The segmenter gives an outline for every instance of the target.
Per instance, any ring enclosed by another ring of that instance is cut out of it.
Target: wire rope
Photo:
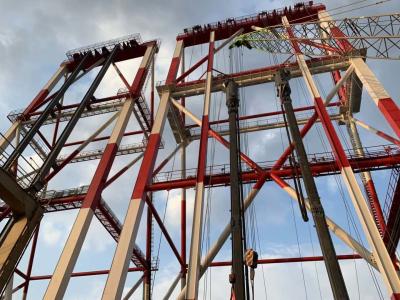
[[[156,260],[159,264],[160,257],[159,259],[160,253],[160,251],[162,240],[163,233],[160,229],[160,235],[159,237],[157,251]],[[169,201],[170,197],[170,190],[167,191],[166,203],[163,214],[162,223],[164,223],[167,211]],[[156,279],[157,271],[156,269],[153,273],[152,285],[151,289],[151,293],[152,295],[153,291]],[[172,170],[169,174],[169,176],[172,176],[174,170],[176,154],[175,154],[173,158],[172,166]]]

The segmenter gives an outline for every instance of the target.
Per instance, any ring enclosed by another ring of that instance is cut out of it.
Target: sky
[[[176,35],[188,27],[291,5],[292,1],[167,1],[75,1],[14,1],[0,0],[2,15],[0,22],[0,132],[5,132],[10,125],[6,115],[11,111],[25,107],[47,81],[65,58],[65,52],[74,48],[134,33],[140,33],[143,40],[159,39],[161,43],[156,65],[156,81],[164,80],[173,53]],[[255,201],[248,218],[248,244],[258,250],[262,258],[321,255],[312,221],[303,223],[297,206],[275,183],[266,183]],[[323,263],[311,263],[261,266],[257,269],[255,281],[256,299],[331,299],[332,295]],[[78,211],[66,211],[46,215],[40,227],[39,241],[32,275],[52,274]],[[366,245],[362,230],[355,216],[352,205],[340,176],[315,178],[326,213]],[[106,269],[110,267],[116,244],[96,219],[94,218],[74,271]],[[379,276],[362,261],[349,260],[340,263],[351,299],[380,299],[379,289],[386,298],[386,292]],[[205,200],[203,255],[229,220],[229,189],[224,186],[207,191]],[[248,134],[242,144],[254,161],[271,161],[276,159],[287,143],[287,138],[280,129]],[[154,257],[159,251],[159,268],[154,285],[154,299],[161,299],[179,271],[176,259],[154,224]],[[216,69],[229,73],[230,63],[235,71],[270,65],[274,57],[269,54],[237,49],[230,60],[228,50],[224,49],[215,58]],[[272,84],[247,88],[241,92],[241,113],[251,114],[279,109]],[[175,242],[179,246],[180,193],[176,190],[154,193],[155,204]],[[122,223],[138,171],[137,165],[102,194]],[[67,166],[50,184],[49,189],[66,189],[89,184],[98,160]],[[200,284],[200,299],[229,299],[228,268],[214,268],[207,272]],[[65,299],[98,299],[101,295],[106,276],[71,278]],[[337,18],[360,15],[374,15],[400,11],[399,1],[392,0],[383,4],[357,9],[334,9],[352,2],[339,0],[324,2]],[[395,75],[399,65],[398,61],[384,61],[370,60],[369,64],[394,100],[399,104],[400,92]],[[394,134],[364,90],[361,111],[357,117],[388,133]],[[317,125],[305,139],[307,153],[331,151],[321,126]],[[88,137],[107,116],[81,120],[71,136],[71,141]],[[114,71],[110,70],[96,92],[96,97],[115,94],[122,84]],[[83,95],[96,74],[96,69],[72,87],[65,97],[66,104],[75,102]],[[228,153],[222,146],[210,139],[208,165],[216,165],[228,163]],[[303,82],[294,78],[291,82],[295,106],[311,104]],[[217,93],[212,96],[211,120],[223,119],[227,116],[224,95]],[[380,171],[372,174],[382,203],[385,198],[390,171]],[[207,52],[207,45],[185,51],[187,68]],[[160,151],[158,162],[175,148],[170,128],[167,124],[164,135],[165,148]],[[28,299],[40,299],[49,281],[31,282]],[[193,142],[188,148],[188,168],[195,168],[197,163],[198,142]],[[362,139],[368,147],[387,143],[360,128]],[[132,78],[140,61],[117,64],[128,78]],[[202,97],[194,97],[187,102],[189,109],[200,117],[202,106]],[[326,95],[332,86],[328,76],[320,75],[317,81],[322,95]],[[135,156],[117,157],[111,174],[131,160]],[[353,253],[343,243],[333,236],[337,253],[345,254]],[[230,246],[227,242],[215,260],[229,260]],[[345,137],[346,129],[342,126],[335,126],[346,149],[351,145]],[[166,166],[165,170],[180,170],[178,155]],[[125,287],[125,292],[137,281],[139,274],[129,274]],[[193,210],[194,189],[188,189],[188,212]],[[137,243],[144,248],[144,226],[140,227]],[[20,270],[26,270],[27,254],[20,263]],[[203,67],[189,78],[199,78],[204,71]],[[138,128],[137,123],[132,119],[127,130]],[[353,7],[359,7],[376,2],[366,0]],[[122,144],[129,144],[140,140],[125,138]],[[191,213],[189,213],[187,231],[191,231]],[[140,290],[131,299],[142,299]],[[92,149],[104,147],[105,143],[97,143]],[[33,153],[26,152],[26,156],[36,158]],[[15,277],[15,286],[22,281]],[[16,299],[21,299],[21,293],[16,293]]]

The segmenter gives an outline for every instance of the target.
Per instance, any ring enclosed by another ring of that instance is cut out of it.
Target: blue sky
[[[172,54],[177,33],[190,26],[282,7],[289,5],[292,1],[204,1],[200,2],[180,1],[169,1],[167,6],[163,1],[121,1],[70,1],[66,2],[44,0],[32,2],[0,0],[0,7],[3,13],[0,22],[0,120],[0,131],[4,132],[10,124],[6,117],[9,111],[26,106],[55,71],[69,49],[137,32],[141,34],[143,40],[161,39],[161,48],[157,57],[156,80],[164,80]],[[297,205],[274,183],[266,183],[256,199],[250,217],[257,220],[257,239],[249,238],[249,244],[257,249],[263,258],[321,255],[312,221],[304,223],[301,219]],[[332,297],[323,263],[306,263],[302,264],[268,265],[257,269],[255,282],[257,299],[328,299]],[[39,242],[32,275],[52,274],[77,211],[69,211],[45,215],[40,230]],[[316,178],[316,182],[327,214],[352,234],[358,229],[362,242],[366,242],[358,222],[353,227],[351,220],[356,217],[352,209],[346,212],[345,206],[353,207],[340,176]],[[95,218],[74,271],[109,269],[116,244]],[[340,262],[351,299],[379,299],[369,267],[362,260]],[[280,129],[248,134],[248,153],[256,161],[275,160],[288,142]],[[210,232],[204,236],[203,251],[207,250],[229,219],[229,188],[214,188],[207,200],[211,213],[204,218],[210,220]],[[137,175],[136,166],[102,194],[122,222]],[[243,108],[248,114],[278,109],[274,88],[271,84],[247,88],[242,93]],[[165,223],[178,247],[180,214],[179,191],[155,193],[155,203],[161,216],[165,212]],[[179,270],[177,261],[163,238],[160,247],[160,270],[156,275],[154,299],[161,298]],[[70,188],[87,184],[97,165],[97,160],[67,167],[53,181],[49,189]],[[213,268],[200,283],[201,299],[229,299],[228,268]],[[71,278],[65,299],[96,299],[100,296],[107,276]],[[399,62],[369,61],[370,65],[389,93],[397,103],[400,95],[395,74]],[[368,95],[364,92],[361,111],[357,117],[388,133],[393,134]],[[331,150],[318,124],[305,139],[307,152],[312,153]],[[351,11],[337,16],[370,15],[400,11],[399,3],[393,0],[382,5]],[[243,49],[243,69],[266,66],[272,59],[271,55]],[[113,95],[122,85],[115,73],[110,70],[95,96]],[[104,116],[81,121],[70,140],[88,137],[103,119]],[[210,139],[209,144],[209,164],[228,163],[228,151]],[[73,102],[82,97],[97,72],[92,72],[66,95],[66,101]],[[291,80],[295,107],[311,103],[304,92],[305,86],[301,80]],[[215,94],[212,99],[211,120],[227,117],[223,94]],[[373,176],[381,201],[385,199],[389,171],[378,171]],[[186,62],[188,66],[207,52],[207,45],[186,50]],[[29,299],[40,299],[49,281],[31,282]],[[170,129],[167,125],[164,135],[165,149],[160,152],[158,162],[175,147]],[[224,50],[217,55],[215,62],[217,70],[229,70],[228,50]],[[193,142],[188,148],[188,167],[195,167],[197,163],[198,142]],[[367,146],[378,145],[386,143],[360,128],[360,133]],[[194,97],[187,101],[189,107],[197,116],[201,115],[202,97]],[[138,61],[118,65],[128,77],[132,78]],[[319,88],[327,93],[332,86],[328,76],[318,76]],[[230,255],[230,243],[226,243],[216,260],[228,260]],[[350,250],[333,236],[337,253],[350,254]],[[132,157],[118,157],[110,174],[132,159]],[[137,281],[139,274],[130,274],[126,282],[126,291]],[[347,3],[347,1],[326,1],[327,9],[333,9]],[[154,256],[158,250],[160,232],[155,224]],[[164,169],[179,170],[179,155]],[[193,189],[188,189],[188,213],[193,209]],[[377,273],[372,271],[384,296],[386,292]],[[144,247],[143,225],[136,243]],[[341,138],[346,133],[345,128],[336,126]],[[127,129],[137,129],[137,124],[132,120]],[[26,270],[26,255],[19,267]],[[191,230],[191,217],[189,213],[187,228]],[[124,139],[122,144],[131,143],[133,139]],[[132,299],[141,299],[139,291]],[[241,70],[234,59],[234,69]],[[342,139],[346,149],[351,144]],[[201,70],[189,78],[201,75]],[[105,143],[98,143],[95,148],[102,147]],[[16,285],[21,281],[16,276]]]

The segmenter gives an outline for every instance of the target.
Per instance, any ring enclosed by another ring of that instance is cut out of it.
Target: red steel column
[[[204,194],[204,182],[207,160],[208,133],[209,131],[209,108],[211,96],[212,74],[214,54],[214,44],[215,36],[214,32],[210,32],[210,37],[206,83],[205,96],[201,126],[201,131],[198,162],[196,190],[192,228],[191,242],[189,259],[187,285],[186,299],[191,300],[197,299],[198,289],[198,283],[200,275],[201,240],[202,234],[202,226]]]
[[[313,97],[317,112],[327,136],[335,156],[338,165],[341,170],[342,177],[348,189],[350,196],[367,238],[373,249],[379,269],[390,295],[395,299],[400,298],[400,282],[389,255],[373,219],[349,162],[324,105],[305,60],[304,56],[301,52],[296,41],[291,40],[292,46],[295,52],[296,58],[311,96]],[[289,37],[293,39],[294,36],[286,17],[282,17],[282,21],[287,30]]]
[[[26,280],[25,285],[23,291],[23,298],[21,299],[25,300],[27,297],[28,290],[30,281],[30,279],[32,272],[33,263],[36,250],[37,241],[38,239],[39,229],[40,225],[38,225],[35,232],[32,242],[31,251],[29,259],[27,271],[26,276]]]
[[[146,187],[151,181],[155,162],[161,140],[161,135],[163,131],[169,106],[170,91],[167,91],[162,94],[158,110],[148,142],[139,172],[140,176],[137,178],[126,215],[118,244],[114,256],[112,264],[103,293],[102,299],[120,299],[121,297],[126,278],[130,258],[136,238],[142,215],[146,194]],[[183,41],[178,41],[175,49],[174,56],[172,60],[167,78],[167,84],[173,85],[179,68],[181,54],[183,46]]]
[[[131,115],[135,99],[135,95],[139,95],[146,77],[147,70],[155,49],[154,45],[148,47],[131,88],[132,94],[132,98],[126,100],[120,112],[114,128],[92,180],[87,193],[78,214],[55,270],[44,297],[44,299],[57,299],[62,298],[66,290],[73,269],[77,260],[96,208],[101,198],[101,194],[103,190],[121,140]]]

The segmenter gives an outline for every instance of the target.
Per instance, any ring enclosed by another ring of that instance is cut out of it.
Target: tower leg
[[[138,173],[142,175],[137,178],[126,215],[111,267],[102,296],[104,300],[121,298],[122,293],[126,278],[130,258],[137,235],[143,211],[144,203],[146,195],[146,186],[151,182],[156,158],[169,107],[170,92],[166,91],[161,96],[160,102],[157,113],[145,152],[141,166]],[[167,78],[167,84],[173,84],[178,70],[183,45],[183,41],[178,41],[175,50]]]
[[[214,48],[214,32],[211,32],[210,37],[206,83],[206,89],[205,96],[201,129],[200,145],[198,161],[196,191],[193,218],[191,242],[189,259],[187,285],[186,296],[186,300],[192,300],[197,299],[198,291],[198,284],[200,269],[201,245],[203,218],[204,186],[205,172],[207,161],[208,129],[209,131],[209,108],[211,95],[212,75]]]
[[[101,194],[103,190],[117,151],[132,112],[134,100],[131,98],[126,100],[120,112],[112,133],[92,180],[84,200],[66,243],[51,280],[44,296],[44,299],[55,299],[62,298],[65,292],[69,282],[71,274],[75,265],[82,247],[96,208],[101,198]],[[139,69],[136,77],[146,76],[146,73]],[[153,49],[149,47],[146,52],[152,53]],[[144,69],[148,64],[149,58],[145,64]],[[135,92],[140,91],[141,86],[138,86],[139,90]]]

